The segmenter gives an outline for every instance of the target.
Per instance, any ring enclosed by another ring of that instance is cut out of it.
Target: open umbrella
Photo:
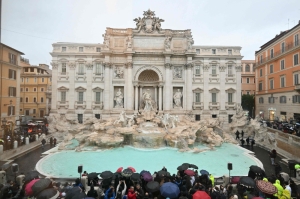
[[[81,189],[78,187],[74,187],[70,189],[67,191],[67,193],[65,199],[71,199],[75,196],[80,194],[81,193]]]
[[[211,199],[211,197],[204,191],[196,191],[193,195],[193,199]]]
[[[190,168],[198,169],[198,166],[194,165],[195,164],[190,164],[189,167]]]
[[[200,174],[202,175],[206,175],[209,176],[209,172],[205,170],[200,170]]]
[[[170,182],[166,182],[168,183],[164,183],[160,188],[160,191],[161,195],[167,198],[167,197],[172,198],[177,198],[180,192],[179,187],[175,184]]]
[[[42,179],[41,179],[34,183],[32,187],[33,195],[35,196],[42,191],[47,188],[49,188],[49,185],[52,183],[50,179],[48,178],[44,178]]]
[[[142,175],[143,179],[148,182],[152,181],[153,179],[153,178],[150,172],[144,172]]]
[[[36,199],[55,199],[59,196],[59,192],[53,188],[48,188],[50,189],[46,189],[42,191],[37,195]]]
[[[105,171],[101,173],[100,176],[102,179],[108,179],[113,177],[113,173],[110,171]]]
[[[36,171],[29,171],[25,176],[24,181],[27,182],[31,181],[31,180],[39,178],[39,173]]]
[[[265,174],[263,173],[265,173],[263,169],[255,165],[251,165],[253,166],[250,166],[250,170],[255,173]]]
[[[140,174],[138,173],[133,173],[130,177],[131,180],[135,182],[140,181]]]
[[[186,169],[183,169],[182,165],[181,165],[177,167],[177,170],[182,171]]]
[[[132,172],[136,172],[135,168],[131,167],[127,167],[127,168],[132,170]]]
[[[190,164],[188,163],[183,163],[181,166],[183,170],[185,170],[189,168]]]
[[[192,170],[185,170],[184,173],[190,176],[194,176],[195,174],[196,173]]]
[[[162,171],[158,171],[157,175],[158,173],[158,176],[162,177],[163,176],[170,176],[170,173],[166,171],[160,170]]]
[[[26,196],[32,196],[33,194],[32,186],[38,181],[41,179],[35,179],[31,181],[27,184],[26,184],[25,188],[25,192]]]
[[[262,180],[257,180],[256,183],[257,188],[262,192],[266,194],[272,195],[273,194],[277,193],[278,190],[277,189],[272,183]]]
[[[116,172],[121,173],[123,169],[123,167],[119,167]]]
[[[8,169],[11,165],[8,163],[3,164],[1,167],[3,171],[4,169],[4,171]]]
[[[128,169],[124,169],[121,174],[123,174],[121,175],[125,177],[129,177],[133,174],[132,170],[127,168]]]
[[[88,179],[93,179],[98,177],[99,173],[93,172],[88,174]]]
[[[149,171],[143,170],[140,172],[140,175],[143,175],[143,173],[151,173]]]
[[[146,187],[147,191],[152,192],[150,193],[158,191],[160,188],[160,184],[156,181],[150,181],[152,182],[148,182],[146,185]]]
[[[239,181],[240,184],[248,187],[255,187],[255,183],[253,179],[249,177],[245,176],[242,176]]]

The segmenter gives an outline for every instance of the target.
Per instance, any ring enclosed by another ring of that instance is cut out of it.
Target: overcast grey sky
[[[196,45],[233,45],[242,47],[242,54],[245,60],[254,59],[255,50],[282,31],[292,27],[297,24],[300,19],[300,0],[3,0],[2,7],[2,42],[25,53],[25,57],[29,59],[31,64],[50,63],[52,58],[49,53],[52,49],[51,44],[57,42],[72,42],[103,43],[102,35],[105,31],[106,27],[119,28],[135,28],[134,18],[138,17],[142,17],[143,12],[149,8],[155,12],[156,16],[166,20],[162,24],[162,28],[175,29],[191,29],[194,40]]]

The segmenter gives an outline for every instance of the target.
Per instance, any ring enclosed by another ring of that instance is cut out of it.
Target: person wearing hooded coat
[[[280,184],[280,181],[277,179],[273,185],[277,188],[278,192],[273,195],[276,196],[279,198],[281,197],[283,192],[283,188]]]
[[[127,197],[129,199],[136,199],[136,192],[134,192],[134,188],[132,185],[129,190],[128,188],[128,192]]]
[[[108,189],[107,190],[105,193],[104,199],[115,199],[115,192],[113,186],[112,186]]]
[[[94,190],[94,186],[95,185],[91,184],[90,189],[87,194],[88,198],[89,197],[97,198],[98,196],[97,192],[98,191]]]

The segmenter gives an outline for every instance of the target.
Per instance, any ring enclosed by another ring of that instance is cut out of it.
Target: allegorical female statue
[[[115,98],[114,96],[115,104],[115,108],[123,108],[123,99],[124,97],[122,92],[121,89],[117,89],[119,90],[116,92]]]
[[[183,95],[182,94],[181,90],[179,89],[177,89],[177,93],[176,91],[173,97],[174,103],[174,108],[177,107],[182,107],[181,99]]]

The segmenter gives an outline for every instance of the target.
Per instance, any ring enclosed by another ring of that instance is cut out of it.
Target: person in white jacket
[[[124,180],[120,180],[116,190],[116,199],[123,199],[124,196],[127,188],[126,184]],[[120,186],[123,182],[124,183],[124,187],[122,191],[122,187]]]

